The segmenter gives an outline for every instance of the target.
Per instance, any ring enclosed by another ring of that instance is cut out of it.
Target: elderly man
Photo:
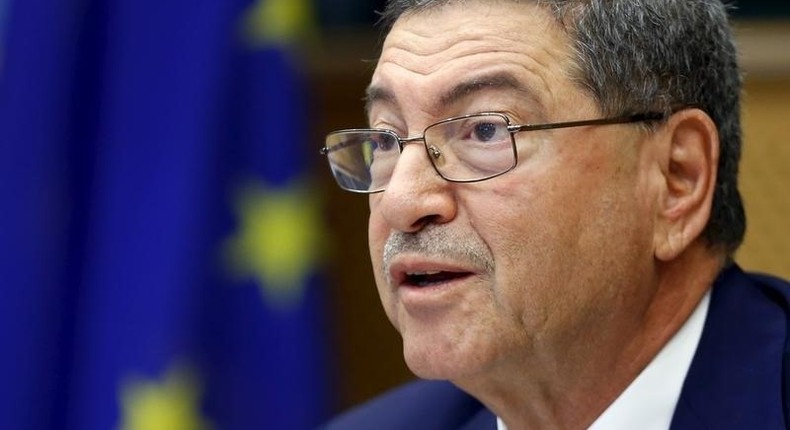
[[[366,97],[369,128],[331,132],[323,151],[341,188],[370,195],[369,245],[376,281],[385,313],[402,336],[405,360],[413,373],[426,380],[398,389],[331,422],[331,429],[781,429],[788,425],[788,284],[777,279],[743,273],[731,260],[744,234],[745,220],[736,182],[740,143],[739,105],[740,77],[724,6],[713,0],[391,0],[382,15],[388,32]]]

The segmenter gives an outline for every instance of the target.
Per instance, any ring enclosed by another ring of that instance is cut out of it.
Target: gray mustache
[[[488,273],[493,271],[494,265],[493,258],[489,249],[478,237],[460,233],[445,227],[430,225],[415,233],[408,233],[397,231],[391,233],[385,244],[383,254],[383,266],[385,277],[389,278],[389,270],[392,260],[401,253],[407,252],[435,258],[449,259],[463,263]]]

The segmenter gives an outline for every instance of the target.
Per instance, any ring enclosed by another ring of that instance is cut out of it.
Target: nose
[[[424,145],[419,143],[404,146],[386,189],[379,195],[377,200],[371,200],[371,211],[380,211],[380,214],[393,229],[405,232],[415,232],[432,223],[447,223],[457,215],[457,205],[452,184],[441,177],[434,169],[429,159]]]

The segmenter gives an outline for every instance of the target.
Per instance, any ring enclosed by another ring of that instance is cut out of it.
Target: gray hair
[[[741,145],[740,100],[742,81],[728,16],[728,7],[719,0],[521,0],[533,2],[547,8],[569,35],[574,44],[576,62],[571,77],[595,99],[603,114],[612,116],[653,111],[668,113],[683,107],[694,106],[706,112],[716,124],[720,138],[720,157],[711,216],[702,235],[711,247],[721,247],[730,257],[742,242],[746,225],[745,214],[737,183]],[[447,4],[455,0],[389,0],[381,16],[381,23],[387,32],[400,16]]]

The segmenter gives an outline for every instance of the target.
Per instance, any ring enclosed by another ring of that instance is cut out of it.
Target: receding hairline
[[[425,0],[409,6],[396,16],[383,13],[377,24],[382,30],[385,35],[389,32],[395,23],[402,18],[414,15],[444,7],[454,5],[458,5],[463,6],[464,3],[472,2],[485,3],[491,3],[495,2],[504,3],[513,3],[517,4],[530,3],[546,7],[546,4],[541,4],[541,0]]]

